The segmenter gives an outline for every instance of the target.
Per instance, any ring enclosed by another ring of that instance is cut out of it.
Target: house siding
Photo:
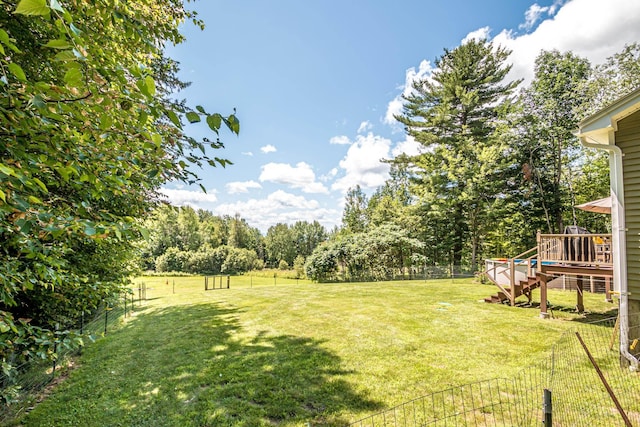
[[[618,121],[618,129],[615,134],[616,145],[620,147],[624,154],[623,160],[625,211],[628,290],[630,294],[629,299],[640,300],[640,111]]]

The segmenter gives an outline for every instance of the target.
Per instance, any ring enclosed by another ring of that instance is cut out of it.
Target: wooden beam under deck
[[[557,275],[591,276],[606,277],[613,277],[613,270],[612,266],[590,266],[566,264],[554,264],[544,265],[544,264],[540,266],[540,272],[550,275],[556,274]]]

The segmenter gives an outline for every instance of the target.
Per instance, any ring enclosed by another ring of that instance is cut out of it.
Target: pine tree
[[[408,159],[409,163],[416,168],[416,185],[414,189],[421,202],[437,212],[446,222],[442,226],[449,251],[451,264],[458,266],[462,264],[465,251],[469,256],[471,268],[475,270],[479,247],[483,234],[483,218],[492,201],[500,191],[501,162],[505,149],[497,136],[511,104],[510,96],[519,82],[504,83],[504,80],[511,67],[504,64],[510,52],[484,40],[470,40],[453,50],[448,50],[435,62],[436,69],[428,78],[414,83],[412,93],[405,97],[403,114],[396,117],[405,127],[408,134],[413,137],[424,147],[423,153]]]

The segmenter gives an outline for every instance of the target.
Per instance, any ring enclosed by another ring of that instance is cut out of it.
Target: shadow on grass
[[[37,408],[26,420],[27,425],[242,426],[304,425],[343,426],[348,424],[345,413],[380,410],[380,404],[355,391],[347,380],[351,372],[341,369],[341,358],[324,348],[321,340],[286,335],[274,336],[264,331],[249,337],[240,327],[237,310],[208,304],[170,308],[139,314],[137,320],[106,339],[91,352],[87,351],[82,368],[61,390]],[[47,424],[38,424],[38,415],[46,418]]]

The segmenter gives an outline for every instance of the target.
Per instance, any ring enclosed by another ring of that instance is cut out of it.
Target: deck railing
[[[527,265],[527,277],[535,276],[538,265],[545,263],[560,263],[575,266],[587,266],[608,267],[613,265],[613,257],[611,239],[611,234],[594,233],[584,234],[545,234],[537,233],[537,246],[525,252],[507,260],[500,266],[494,264],[492,268],[487,269],[484,273],[499,289],[503,293],[510,299],[511,306],[515,304],[517,280],[516,275],[516,266]],[[508,280],[508,287],[499,283],[498,275],[505,275]],[[505,263],[509,268],[504,268]]]
[[[609,266],[613,265],[613,257],[611,239],[611,234],[592,233],[586,234],[544,234],[538,233],[537,237],[538,249],[538,262],[550,262],[586,266]]]

